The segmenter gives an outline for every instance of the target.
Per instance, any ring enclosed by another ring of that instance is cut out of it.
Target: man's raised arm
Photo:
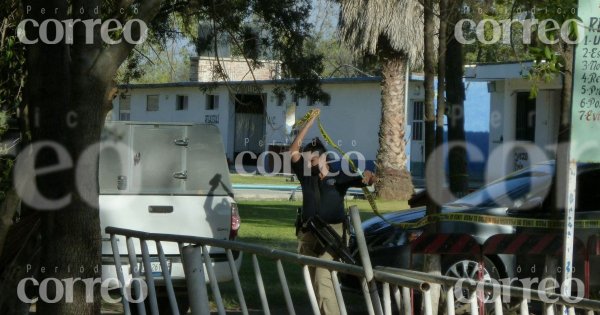
[[[292,143],[290,147],[290,151],[291,161],[294,163],[299,161],[301,157],[300,148],[302,142],[306,135],[306,134],[314,122],[314,120],[318,117],[320,113],[320,109],[314,109],[312,114],[310,118],[307,122],[301,129]]]

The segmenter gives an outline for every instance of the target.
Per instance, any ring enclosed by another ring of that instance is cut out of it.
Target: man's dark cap
[[[316,152],[320,155],[327,152],[326,148],[318,137],[316,137],[303,147],[302,152]]]

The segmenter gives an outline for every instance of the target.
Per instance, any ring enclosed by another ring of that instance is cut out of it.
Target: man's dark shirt
[[[335,176],[330,172],[322,179],[317,175],[310,175],[310,170],[306,164],[303,156],[296,162],[292,162],[291,167],[301,183],[303,198],[302,211],[303,221],[317,214],[326,222],[330,224],[342,223],[345,215],[344,206],[344,197],[349,187],[363,187],[366,185],[362,181],[362,177],[358,174],[347,175],[340,171]],[[317,189],[319,193],[317,196]]]

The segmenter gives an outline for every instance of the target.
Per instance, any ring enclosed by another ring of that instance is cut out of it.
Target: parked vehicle
[[[551,219],[551,207],[555,193],[553,182],[555,163],[550,161],[521,170],[495,181],[468,195],[455,201],[443,205],[441,213],[458,213],[484,215],[501,218]],[[410,244],[424,232],[425,226],[412,229],[405,229],[388,223],[416,222],[424,217],[426,213],[425,207],[389,213],[384,215],[385,221],[377,216],[365,221],[362,225],[373,265],[389,266],[422,270],[422,255],[413,255],[411,264]],[[541,277],[544,269],[544,257],[518,256],[501,254],[485,256],[484,279],[518,278]],[[519,225],[473,222],[462,220],[444,220],[438,224],[438,233],[469,233],[479,244],[483,244],[490,236],[497,234],[538,233],[562,233],[563,229],[524,227]],[[600,164],[582,164],[578,167],[576,206],[576,220],[600,220],[600,195],[597,188],[600,183]],[[473,277],[478,264],[472,257],[442,256],[442,273],[454,277]],[[575,229],[575,236],[584,242],[592,235],[600,233],[600,229]],[[591,288],[592,296],[597,295],[600,287],[600,273],[593,273],[594,257],[591,262],[592,269]],[[576,257],[574,278],[584,279],[583,259]],[[350,249],[359,261],[356,243],[353,235],[350,240]],[[347,278],[345,284],[350,287],[357,285]],[[564,214],[558,214],[561,219]]]
[[[217,127],[212,125],[169,123],[111,122],[106,124],[103,131],[99,165],[99,203],[102,238],[103,278],[117,279],[109,235],[104,234],[105,227],[110,226],[149,232],[214,238],[226,240],[234,240],[241,224],[230,181],[228,167],[220,134]],[[175,286],[185,286],[183,268],[177,243],[164,243],[163,248],[168,261],[169,270]],[[232,278],[225,251],[216,249],[209,249],[218,281],[226,281]],[[126,256],[126,239],[118,238],[118,245],[125,276],[131,278],[129,261]],[[152,269],[160,285],[162,275],[155,244],[148,241],[149,252],[153,256]],[[136,243],[136,251],[141,262],[140,244]],[[241,265],[241,255],[236,255],[237,268]]]

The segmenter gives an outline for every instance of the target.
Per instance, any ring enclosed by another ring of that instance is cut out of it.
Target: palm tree
[[[382,97],[381,120],[379,132],[379,149],[377,154],[378,180],[376,186],[379,197],[383,199],[408,200],[413,192],[411,176],[406,167],[407,162],[405,134],[405,107],[407,75],[409,67],[420,68],[423,61],[423,6],[416,0],[339,0],[341,5],[340,22],[341,39],[359,55],[376,55],[382,62]]]

